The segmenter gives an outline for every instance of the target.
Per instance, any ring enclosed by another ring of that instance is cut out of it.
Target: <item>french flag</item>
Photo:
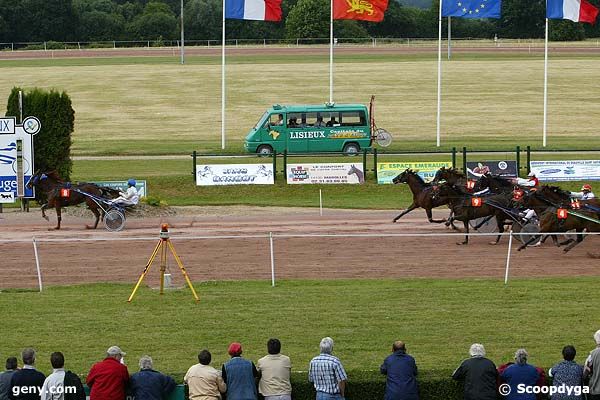
[[[282,0],[225,0],[225,18],[230,19],[256,20],[271,21],[281,21],[282,15],[281,4]]]
[[[599,11],[596,7],[591,4],[586,0],[547,0],[547,18],[552,19],[567,19],[576,22],[584,22],[594,24],[598,15]]]

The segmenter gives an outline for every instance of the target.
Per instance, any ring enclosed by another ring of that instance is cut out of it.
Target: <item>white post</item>
[[[545,25],[545,43],[544,66],[544,97],[543,102],[544,100],[543,107],[543,147],[546,147],[547,141],[547,86],[548,64],[548,33],[549,25],[548,18],[546,18]]]
[[[320,212],[320,216],[324,215],[323,214],[322,203],[322,189],[319,189],[319,198]]]
[[[181,64],[183,65],[185,62],[185,54],[184,33],[184,5],[183,0],[181,0],[180,6],[181,8],[180,13],[181,11],[181,45],[180,49],[181,55]]]
[[[448,25],[448,48],[447,55],[449,61],[451,58],[451,17],[449,16],[447,17]]]
[[[333,0],[330,0],[330,52],[329,57],[330,61],[329,70],[330,79],[329,102],[333,104],[333,43],[334,39],[333,30]]]
[[[43,289],[42,280],[40,267],[39,258],[36,241],[34,236],[34,238],[32,238],[33,242],[34,252],[36,262],[36,266],[38,278],[39,291],[42,292]]]
[[[221,143],[222,149],[225,149],[225,92],[226,94],[225,87],[225,42],[226,38],[225,31],[225,0],[223,0],[222,21],[222,75],[222,87],[221,94],[222,98],[221,117]]]
[[[440,137],[440,126],[441,104],[441,47],[442,25],[442,4],[443,0],[440,0],[439,11],[439,17],[438,21],[439,25],[438,30],[438,69],[437,92],[437,118],[436,135],[436,139],[437,147],[440,147],[441,142]]]
[[[506,265],[505,274],[505,279],[504,283],[506,286],[508,282],[509,270],[510,261],[511,253],[513,236],[512,233],[512,228],[509,233],[509,237],[508,250]]]
[[[269,232],[270,252],[271,265],[271,269],[272,287],[275,287],[275,271],[274,256],[274,252],[273,237],[272,232]]]

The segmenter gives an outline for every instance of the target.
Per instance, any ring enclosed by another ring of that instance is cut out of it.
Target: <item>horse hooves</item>
[[[495,242],[489,242],[490,245],[496,245],[499,243],[497,242],[493,241]]]
[[[49,217],[47,216],[41,216],[47,221],[49,221]]]
[[[460,245],[466,245],[469,243],[464,241],[462,242],[458,242],[455,244]]]
[[[96,227],[88,225],[86,225],[86,229],[96,229]]]

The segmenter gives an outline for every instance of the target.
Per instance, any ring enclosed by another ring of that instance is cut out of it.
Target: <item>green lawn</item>
[[[1,62],[0,98],[7,98],[13,86],[52,88],[66,91],[71,97],[77,114],[73,148],[74,154],[185,154],[193,151],[220,151],[221,89],[219,57],[190,57],[186,65],[179,65],[174,57],[139,58],[22,60]],[[539,54],[495,55],[457,54],[452,61],[443,63],[442,144],[444,148],[465,146],[490,149],[515,145],[541,147],[542,125],[543,61]],[[377,97],[376,117],[378,126],[388,129],[396,138],[392,148],[398,150],[435,149],[437,64],[432,54],[378,55],[336,56],[334,99],[338,102],[368,102],[371,93]],[[227,107],[226,122],[227,152],[241,152],[244,137],[265,109],[276,103],[286,104],[321,103],[328,99],[328,61],[326,56],[266,58],[254,56],[230,58],[227,68]],[[581,72],[595,70],[600,57],[558,54],[550,56],[548,142],[550,148],[600,148],[597,128],[600,124],[600,114],[592,111],[600,101],[600,83]]]
[[[8,291],[0,293],[4,330],[1,357],[15,355],[25,346],[34,346],[39,352],[39,367],[46,372],[50,371],[49,354],[54,351],[65,351],[69,368],[84,374],[110,345],[118,344],[128,353],[126,359],[132,370],[136,369],[137,358],[148,353],[153,357],[157,368],[180,377],[195,360],[198,350],[208,348],[213,352],[213,363],[219,367],[226,359],[226,347],[232,341],[241,341],[245,348],[244,354],[255,361],[266,352],[265,343],[269,337],[280,337],[284,352],[291,356],[294,370],[306,370],[309,359],[317,353],[319,340],[326,335],[336,340],[335,352],[342,360],[348,370],[376,370],[387,353],[393,340],[403,339],[423,371],[451,370],[466,356],[470,343],[480,342],[485,345],[490,358],[498,363],[509,361],[516,347],[528,348],[532,364],[548,367],[560,359],[560,351],[565,344],[575,344],[580,362],[593,346],[592,334],[597,330],[596,306],[600,301],[599,278],[565,278],[512,280],[507,288],[499,280],[446,280],[414,279],[392,280],[280,281],[274,289],[267,281],[211,282],[195,284],[202,301],[195,305],[189,290],[168,291],[162,298],[154,291],[142,287],[131,305],[126,302],[133,285],[104,284],[49,288],[42,293]]]

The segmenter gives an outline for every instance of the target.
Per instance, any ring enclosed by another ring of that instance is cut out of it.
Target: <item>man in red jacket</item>
[[[107,351],[107,356],[104,360],[93,365],[87,377],[87,384],[90,388],[90,400],[125,400],[126,394],[126,390],[129,380],[128,368],[122,363],[122,359],[125,354],[118,346],[112,346]]]

